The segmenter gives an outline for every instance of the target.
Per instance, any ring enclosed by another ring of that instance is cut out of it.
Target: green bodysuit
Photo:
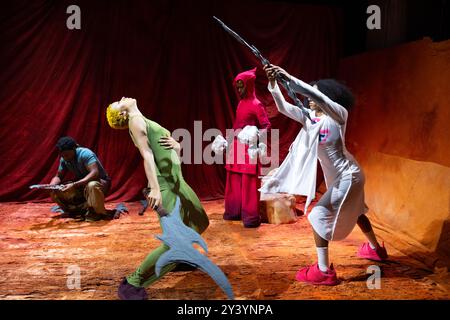
[[[147,127],[147,131],[148,143],[153,153],[156,166],[157,179],[160,186],[163,207],[170,213],[175,205],[177,196],[179,196],[181,204],[180,216],[185,224],[200,234],[209,226],[209,220],[196,194],[184,180],[182,174],[180,160],[174,149],[165,149],[158,142],[161,137],[170,137],[170,132],[155,122],[148,119],[142,116],[146,123]],[[155,265],[159,257],[170,248],[163,244],[148,255],[134,273],[127,277],[128,284],[138,287],[147,287],[175,268],[176,264],[171,264],[166,266],[162,269],[159,278],[155,273]],[[130,130],[131,137],[136,147],[137,144]]]

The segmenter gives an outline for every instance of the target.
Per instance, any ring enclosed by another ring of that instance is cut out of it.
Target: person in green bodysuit
[[[149,192],[147,198],[150,208],[155,209],[162,205],[169,213],[174,208],[177,196],[180,198],[181,206],[180,216],[185,224],[200,234],[205,231],[209,224],[208,217],[195,193],[182,177],[181,165],[178,153],[180,149],[179,144],[170,136],[170,132],[155,122],[145,118],[139,110],[135,99],[123,97],[120,101],[112,103],[107,109],[107,119],[110,126],[115,129],[129,129],[130,136],[143,157],[145,173],[148,181]],[[158,278],[155,272],[155,265],[158,258],[170,248],[163,244],[149,254],[135,272],[123,279],[119,287],[118,294],[121,299],[147,299],[147,293],[144,289],[175,268],[177,264],[170,264],[163,268]]]

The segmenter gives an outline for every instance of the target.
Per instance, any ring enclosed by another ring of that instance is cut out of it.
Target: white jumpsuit
[[[317,158],[323,169],[327,190],[307,217],[316,233],[326,240],[342,240],[353,230],[359,216],[368,212],[364,202],[364,175],[358,164],[351,154],[345,149],[345,130],[348,113],[346,109],[323,94],[318,90],[298,79],[292,77],[290,85],[294,90],[310,98],[317,103],[325,114],[320,117],[314,116],[315,112],[310,112],[313,123],[302,114],[299,108],[287,102],[284,98],[277,84],[273,87],[268,87],[276,103],[278,110],[285,115],[303,124],[302,129],[290,148],[290,152],[275,174],[269,178],[261,189],[261,193],[270,194],[284,192],[292,194],[308,196],[304,212],[315,197]]]

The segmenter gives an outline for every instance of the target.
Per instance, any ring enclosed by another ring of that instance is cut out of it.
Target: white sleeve
[[[292,89],[297,92],[309,98],[319,105],[323,112],[329,116],[342,125],[347,121],[348,111],[342,106],[340,104],[333,101],[327,96],[312,86],[306,83],[301,80],[292,76],[289,84]]]
[[[277,83],[272,87],[269,81],[268,89],[271,93],[278,109],[280,113],[281,113],[288,117],[305,125],[306,119],[300,108],[286,101]]]

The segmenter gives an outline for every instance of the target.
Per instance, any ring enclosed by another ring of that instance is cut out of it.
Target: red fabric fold
[[[81,8],[81,30],[68,30],[66,26],[68,15],[65,10],[74,2],[40,0],[30,1],[19,0],[2,2],[0,13],[0,99],[2,115],[0,119],[0,201],[24,201],[48,199],[48,193],[28,189],[29,184],[48,183],[56,172],[59,158],[54,145],[60,136],[69,135],[75,138],[79,144],[93,150],[98,156],[112,180],[111,192],[107,199],[125,201],[138,199],[146,182],[141,156],[133,144],[127,132],[112,130],[106,122],[105,113],[108,104],[125,96],[136,98],[144,115],[172,131],[178,128],[186,128],[192,135],[192,147],[195,140],[202,140],[201,135],[194,136],[194,121],[202,121],[203,132],[209,128],[217,128],[223,132],[233,125],[238,100],[231,82],[235,74],[259,63],[255,57],[214,22],[211,16],[216,15],[259,49],[273,64],[278,64],[307,81],[332,75],[336,69],[340,50],[342,12],[338,8],[255,1],[213,1],[194,6],[190,1],[131,1],[81,0],[76,3]],[[183,176],[202,199],[223,197],[225,184],[224,165],[183,164]],[[255,87],[256,95],[267,108],[272,125],[280,130],[280,161],[284,158],[291,143],[300,129],[300,125],[277,113],[267,88],[267,80],[259,67]],[[200,141],[204,148],[212,141]]]

